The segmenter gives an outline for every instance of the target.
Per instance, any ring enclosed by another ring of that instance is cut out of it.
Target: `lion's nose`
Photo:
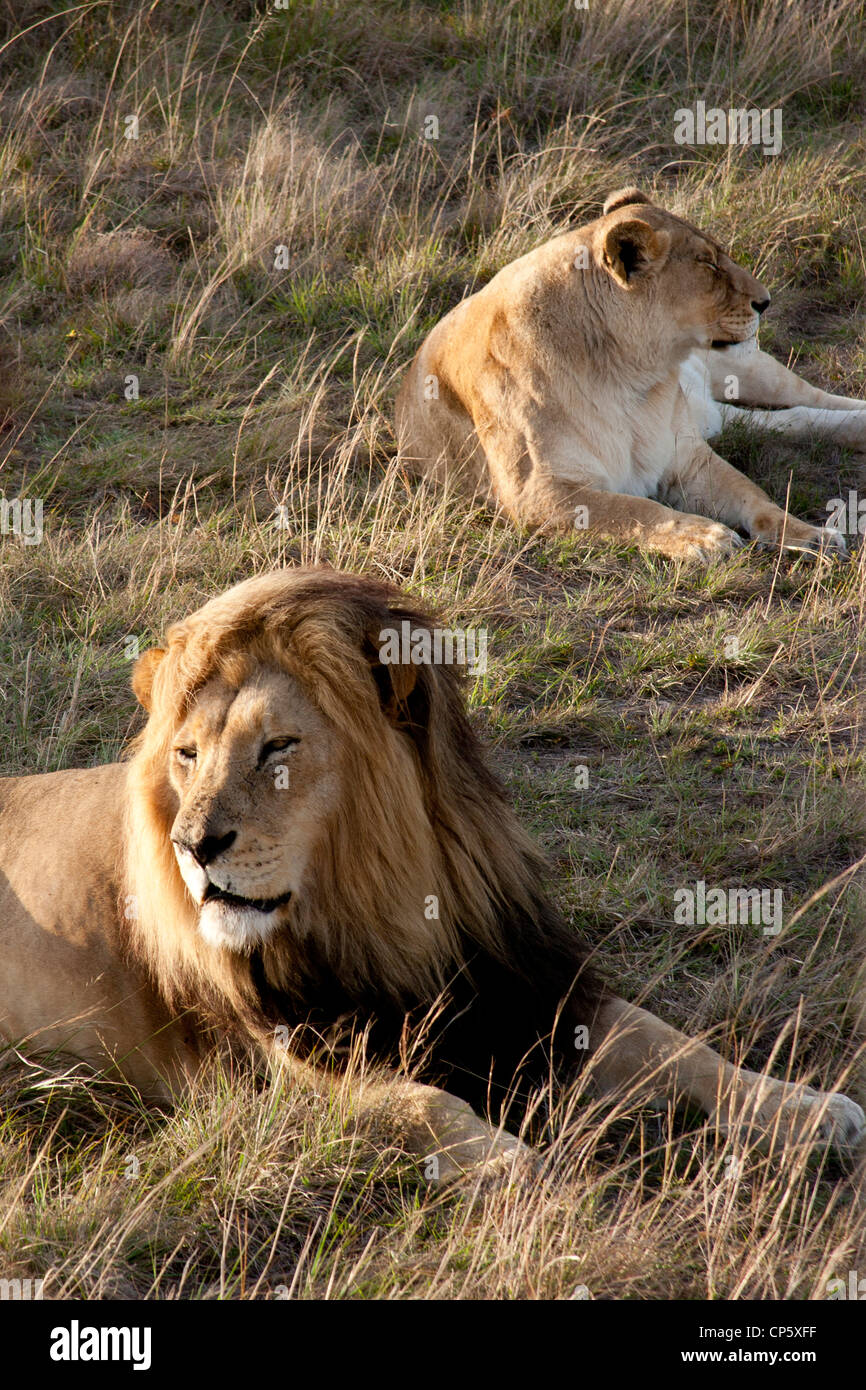
[[[205,867],[233,844],[236,838],[236,832],[232,830],[223,835],[206,834],[196,841],[189,841],[176,837],[172,837],[174,843],[181,851],[191,854],[201,867]]]
[[[762,314],[768,307],[770,303],[770,298],[768,297],[761,300],[752,300],[751,303],[752,308],[759,314]]]

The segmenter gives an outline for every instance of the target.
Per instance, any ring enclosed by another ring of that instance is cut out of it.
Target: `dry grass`
[[[763,342],[820,385],[863,393],[864,5],[694,2],[634,0],[593,0],[587,13],[545,0],[348,7],[297,0],[285,11],[175,2],[134,9],[109,1],[45,22],[42,5],[0,11],[1,492],[45,499],[45,538],[38,547],[0,541],[0,756],[5,774],[111,760],[136,726],[125,639],[149,643],[173,619],[228,583],[280,562],[321,561],[387,575],[446,612],[490,629],[490,670],[472,689],[472,713],[525,818],[549,850],[557,896],[625,994],[754,1065],[862,1092],[855,1013],[863,952],[863,897],[850,870],[865,851],[857,686],[865,592],[863,552],[848,566],[747,554],[705,574],[576,538],[541,543],[404,477],[395,459],[390,408],[399,374],[433,321],[515,255],[592,214],[611,187],[636,181],[728,242],[775,291]],[[2,1076],[0,1274],[45,1277],[47,1296],[501,1298],[822,1298],[829,1278],[863,1266],[863,1194],[852,1171],[793,1152],[771,1161],[684,1119],[577,1101],[569,1143],[553,1146],[543,1184],[475,1194],[432,1191],[401,1156],[356,1133],[342,1103],[215,1065],[186,1106],[165,1117],[52,1061],[40,1069],[10,1056]],[[822,520],[828,499],[863,484],[862,462],[840,450],[736,434],[720,450],[803,515]],[[673,143],[674,110],[698,100],[783,106],[785,145],[776,160],[739,147],[685,150]],[[785,930],[673,926],[673,892],[698,880],[783,890]],[[439,117],[439,141],[421,138],[427,116]],[[128,375],[139,376],[140,399],[123,396]]]

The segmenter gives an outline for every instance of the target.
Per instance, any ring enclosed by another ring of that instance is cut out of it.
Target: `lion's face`
[[[622,202],[623,195],[613,195],[599,224],[603,264],[615,281],[641,298],[643,313],[652,307],[660,309],[666,323],[674,326],[679,350],[686,352],[698,347],[721,347],[754,339],[761,314],[771,302],[768,291],[757,279],[731,259],[717,242],[694,226],[645,201],[635,190],[634,197]]]
[[[133,689],[148,717],[135,745],[127,780],[124,904],[126,930],[168,999],[193,1001],[212,988],[234,1008],[247,1008],[257,995],[246,956],[253,953],[272,985],[303,996],[305,973],[329,970],[344,989],[415,999],[422,988],[435,998],[460,954],[461,932],[472,931],[478,941],[496,940],[498,916],[487,887],[488,865],[503,860],[498,880],[523,869],[514,848],[522,833],[511,823],[507,855],[498,846],[510,813],[486,770],[465,715],[457,671],[447,664],[385,659],[383,636],[403,624],[432,631],[433,620],[387,584],[322,568],[273,571],[241,582],[168,630],[166,645],[143,652],[133,671]]]
[[[276,668],[256,664],[238,688],[218,675],[202,687],[171,741],[169,780],[178,802],[170,836],[182,877],[199,910],[199,929],[209,944],[247,951],[286,921],[292,898],[301,891],[307,866],[339,795],[338,747],[334,730],[289,674]]]

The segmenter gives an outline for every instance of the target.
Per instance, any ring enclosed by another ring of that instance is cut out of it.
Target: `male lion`
[[[591,1076],[604,1093],[630,1087],[650,1098],[689,1098],[725,1130],[736,1124],[845,1147],[864,1132],[864,1113],[853,1101],[738,1070],[708,1048],[608,993],[587,965],[584,949],[541,889],[542,862],[487,768],[464,711],[458,675],[447,665],[386,664],[380,659],[389,630],[430,631],[432,620],[384,583],[323,569],[275,571],[239,584],[170,629],[166,648],[147,651],[134,667],[133,688],[150,717],[124,763],[0,781],[0,1027],[7,1037],[112,1065],[146,1092],[176,1092],[195,1071],[216,1030],[257,1045],[292,1031],[292,1066],[320,1081],[319,1060],[353,1027],[368,1033],[369,1052],[392,1067],[392,1079],[361,1082],[357,1111],[389,1126],[410,1151],[439,1158],[441,1178],[457,1176],[482,1160],[496,1171],[526,1150],[499,1125],[518,1128],[529,1096],[554,1078],[564,1089],[579,1072],[578,1029],[588,1030]],[[426,1031],[417,1077],[399,1073],[407,1029],[422,1022]]]
[[[866,449],[866,403],[822,393],[755,348],[758,319],[770,302],[765,287],[730,259],[711,237],[629,188],[609,196],[600,219],[550,241],[504,268],[486,286],[457,305],[432,330],[415,356],[396,402],[396,421],[402,457],[415,470],[481,495],[530,528],[582,528],[679,558],[715,559],[742,543],[735,527],[757,540],[796,549],[846,548],[838,530],[807,525],[776,506],[761,489],[716,454],[706,442],[732,414],[750,413],[761,423],[796,435],[818,428],[839,441]],[[731,395],[742,403],[789,408],[746,413],[725,403]]]

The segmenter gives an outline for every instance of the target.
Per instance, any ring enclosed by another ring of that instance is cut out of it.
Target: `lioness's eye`
[[[271,740],[265,743],[262,748],[260,755],[260,762],[264,762],[269,757],[273,754],[285,751],[298,744],[300,740],[296,737],[285,737]]]
[[[177,747],[174,751],[179,761],[183,763],[194,763],[197,757],[197,749],[194,746],[190,747]]]

